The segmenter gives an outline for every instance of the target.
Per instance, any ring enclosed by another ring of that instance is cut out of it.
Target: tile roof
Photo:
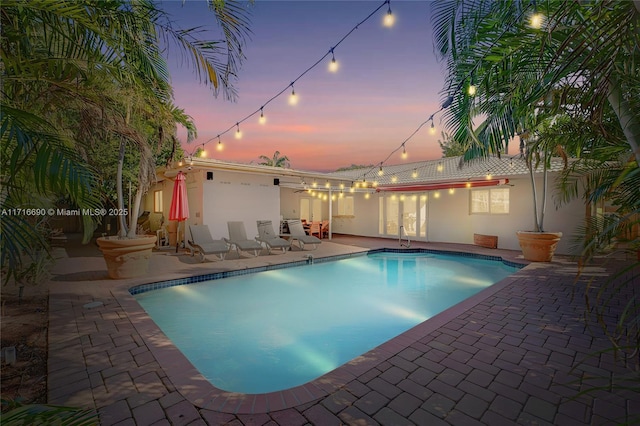
[[[461,157],[449,157],[433,160],[394,165],[386,165],[382,167],[384,173],[379,176],[379,166],[368,168],[328,173],[328,177],[345,178],[350,178],[356,181],[378,182],[378,186],[407,184],[447,182],[486,179],[487,174],[491,174],[494,179],[498,179],[528,175],[528,171],[525,161],[519,156],[512,157],[504,156],[500,158],[495,156],[484,159],[474,160],[470,162],[461,163]],[[564,165],[562,158],[553,158],[549,171],[556,172],[563,169]],[[539,166],[535,173],[542,173],[542,166]]]

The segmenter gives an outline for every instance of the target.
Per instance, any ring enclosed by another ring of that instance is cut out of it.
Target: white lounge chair
[[[244,223],[240,221],[230,221],[228,223],[229,239],[225,238],[225,241],[236,248],[236,250],[239,256],[241,251],[253,252],[253,255],[257,257],[262,249],[262,245],[257,241],[248,239],[246,233]]]
[[[274,249],[281,249],[284,254],[291,246],[291,241],[279,237],[275,233],[273,228],[272,221],[268,220],[258,220],[257,225],[259,236],[255,239],[266,246],[270,255],[273,248]]]
[[[201,262],[205,261],[205,255],[214,254],[218,256],[220,260],[224,260],[226,255],[230,250],[230,245],[226,242],[222,240],[215,240],[213,239],[209,230],[208,225],[189,225],[191,238],[188,242],[192,248],[191,255],[194,256],[195,252],[198,252]]]
[[[299,248],[303,251],[305,244],[313,245],[313,249],[316,249],[318,244],[323,243],[320,239],[314,236],[308,235],[305,233],[304,229],[300,220],[288,220],[287,222],[289,229],[289,235],[292,242],[297,240]]]

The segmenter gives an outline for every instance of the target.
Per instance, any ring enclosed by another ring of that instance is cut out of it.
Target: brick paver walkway
[[[262,413],[236,414],[214,409],[215,403],[197,406],[191,402],[185,383],[174,383],[164,368],[170,357],[159,362],[147,343],[156,337],[139,335],[136,317],[127,311],[126,292],[120,287],[101,285],[99,267],[86,262],[77,273],[66,270],[53,280],[50,301],[49,371],[49,403],[96,408],[102,425],[355,425],[506,425],[511,424],[562,425],[611,424],[637,421],[640,417],[640,393],[609,387],[609,378],[628,372],[609,352],[596,353],[609,348],[608,341],[597,326],[587,329],[584,319],[586,285],[601,286],[621,263],[614,260],[605,265],[590,266],[576,283],[576,266],[566,260],[546,265],[531,265],[520,271],[494,292],[457,313],[440,316],[422,335],[395,346],[383,359],[328,393],[318,390],[320,398],[282,410],[283,402],[255,397],[254,405],[266,408]],[[611,324],[616,321],[621,306],[632,297],[632,289],[618,293],[603,320]],[[626,275],[640,285],[640,272],[637,268]],[[592,386],[604,386],[602,390],[578,394]],[[94,308],[86,305],[98,300],[103,304]]]

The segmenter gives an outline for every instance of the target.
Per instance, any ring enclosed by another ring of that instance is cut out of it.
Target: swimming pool
[[[275,270],[192,284],[175,286],[135,294],[136,299],[161,329],[201,373],[217,388],[240,393],[264,393],[290,388],[313,380],[515,272],[517,268],[498,261],[445,254],[376,253],[355,258]]]

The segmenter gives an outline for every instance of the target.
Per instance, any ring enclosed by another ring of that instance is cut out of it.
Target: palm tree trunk
[[[124,198],[122,180],[124,160],[126,144],[125,139],[121,137],[120,141],[118,161],[116,182],[117,186],[116,188],[117,194],[117,203],[118,211],[120,212],[124,211]],[[118,236],[122,238],[126,236],[127,232],[127,226],[124,215],[119,214],[118,217]]]
[[[537,191],[536,187],[534,174],[533,170],[532,159],[527,157],[527,165],[529,172],[531,183],[532,190],[533,208],[534,227],[534,231],[537,232],[541,231],[538,221],[538,210],[537,205],[538,207]]]
[[[539,232],[544,232],[544,217],[546,208],[547,194],[548,179],[547,162],[547,150],[544,154],[543,173],[543,177],[542,200],[542,204],[541,208],[540,215],[537,222]]]
[[[609,89],[608,100],[614,111],[619,121],[625,136],[632,150],[638,165],[640,165],[640,123],[637,115],[632,112],[627,101],[622,94],[620,88],[620,84],[615,76],[611,75],[609,79]],[[635,2],[637,8],[640,2]]]
[[[134,199],[132,204],[129,208],[129,229],[127,237],[132,238],[137,235],[137,219],[139,214],[140,208],[143,192],[139,187],[136,191]]]

